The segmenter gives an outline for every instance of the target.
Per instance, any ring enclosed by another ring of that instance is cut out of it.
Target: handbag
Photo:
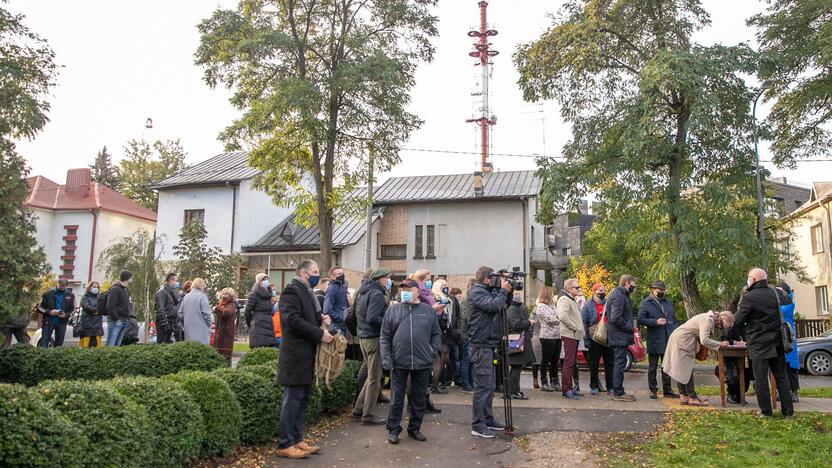
[[[599,344],[604,346],[608,346],[608,325],[605,319],[606,311],[607,309],[605,304],[605,306],[601,317],[595,325],[595,329],[591,331],[592,340]]]
[[[700,344],[698,351],[696,354],[696,360],[700,361],[704,361],[708,359],[707,358],[709,353],[709,348]]]
[[[508,340],[508,354],[515,354],[523,352],[525,342],[523,333],[517,333],[515,334],[508,334],[507,338]]]

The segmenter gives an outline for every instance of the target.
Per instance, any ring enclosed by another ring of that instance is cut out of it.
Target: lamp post
[[[756,184],[758,220],[759,236],[759,240],[761,252],[761,268],[766,271],[766,252],[765,243],[763,197],[760,160],[758,146],[758,135],[756,119],[756,110],[758,101],[765,91],[771,87],[771,82],[765,81],[761,86],[753,102],[752,115],[753,134],[754,140]]]

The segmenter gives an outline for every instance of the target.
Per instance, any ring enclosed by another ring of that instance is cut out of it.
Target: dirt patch
[[[590,434],[583,432],[541,432],[515,439],[515,443],[520,447],[525,455],[525,459],[517,467],[530,468],[560,466],[568,466],[572,468],[594,467],[598,466],[597,459],[590,451],[587,446],[591,438]]]

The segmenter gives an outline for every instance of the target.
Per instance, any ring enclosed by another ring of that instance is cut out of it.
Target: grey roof
[[[385,205],[403,203],[434,202],[464,200],[479,200],[512,199],[536,196],[540,188],[540,181],[535,171],[508,171],[483,174],[483,183],[484,189],[482,195],[476,195],[473,188],[473,173],[461,174],[403,177],[395,177],[388,180],[374,193],[374,204]]]
[[[290,215],[254,244],[242,247],[243,252],[270,252],[293,251],[320,250],[320,234],[317,224],[308,228],[294,223],[295,215]],[[333,249],[341,249],[347,246],[356,244],[366,232],[366,221],[354,219],[338,224],[333,231]],[[375,208],[373,218],[373,223],[377,220],[382,212],[383,208]]]
[[[248,152],[232,152],[217,155],[205,161],[185,169],[167,179],[159,182],[150,188],[161,189],[189,186],[201,186],[222,184],[228,182],[237,182],[249,179],[259,174],[260,170],[248,166]]]

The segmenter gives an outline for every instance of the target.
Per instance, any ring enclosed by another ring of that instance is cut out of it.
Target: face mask
[[[180,282],[178,281],[176,281],[173,286],[175,289],[179,289],[180,287]]]
[[[319,282],[320,278],[319,274],[318,276],[312,276],[310,275],[308,280],[311,287],[313,287],[314,288]]]
[[[601,300],[603,300],[605,298],[606,294],[603,292],[599,293],[598,292],[597,297]]]
[[[336,277],[336,280],[339,280],[343,282],[345,281],[345,275],[343,274],[341,274]]]
[[[446,288],[442,288],[442,292],[447,295],[449,292],[449,288],[445,287]]]
[[[425,288],[427,289],[431,289],[432,287],[432,282],[431,280],[427,280],[425,283]]]
[[[90,291],[93,294],[97,295],[99,292],[99,288],[91,288]]]
[[[629,293],[633,293],[635,291],[636,287],[637,286],[631,285],[627,287],[627,289]]]
[[[747,281],[747,285],[749,288],[754,284],[754,280],[752,278],[748,278]]]
[[[388,278],[386,282],[386,288],[391,290],[393,282],[391,278]]]
[[[401,294],[401,299],[403,303],[408,303],[412,302],[413,298],[413,293],[410,291],[402,291]]]
[[[656,292],[655,295],[657,299],[663,299],[665,297],[665,293],[663,292]]]
[[[264,289],[268,289],[270,283],[269,280],[262,280],[260,284]]]

